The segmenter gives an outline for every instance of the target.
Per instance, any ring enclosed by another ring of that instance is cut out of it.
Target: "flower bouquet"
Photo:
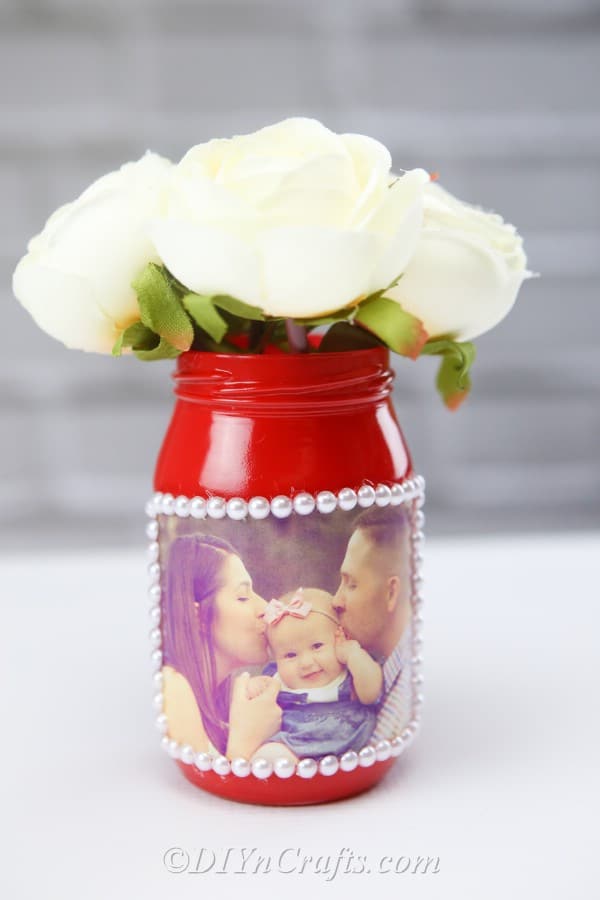
[[[423,169],[392,172],[390,153],[380,142],[359,134],[336,135],[315,120],[296,118],[233,139],[213,140],[192,148],[176,166],[152,152],[93,183],[78,199],[56,210],[16,267],[13,291],[41,328],[70,347],[145,360],[175,359],[176,406],[157,461],[152,498],[147,502],[152,660],[158,728],[165,748],[191,782],[228,798],[275,804],[310,803],[354,794],[374,784],[412,741],[421,717],[421,592],[423,478],[417,475],[390,399],[389,349],[405,357],[440,356],[436,386],[448,408],[456,409],[469,393],[475,339],[507,314],[528,271],[520,237],[501,217],[457,200]]]

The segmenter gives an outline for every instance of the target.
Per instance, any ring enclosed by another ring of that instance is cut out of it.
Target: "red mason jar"
[[[164,746],[190,782],[210,792],[239,801],[281,805],[323,802],[356,794],[378,782],[413,738],[419,720],[420,574],[424,481],[413,473],[412,462],[390,399],[393,376],[385,347],[343,352],[269,355],[187,352],[178,357],[175,375],[176,406],[157,461],[153,497],[147,505],[152,615],[155,625],[151,635],[158,721]]]

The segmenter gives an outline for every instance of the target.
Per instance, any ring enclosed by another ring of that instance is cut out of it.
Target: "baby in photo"
[[[250,679],[249,692],[253,696],[265,689],[269,677],[277,678],[282,685],[276,701],[283,710],[281,728],[254,755],[273,760],[284,756],[295,761],[304,757],[318,758],[330,754],[338,755],[350,750],[359,750],[367,744],[374,730],[376,718],[376,705],[381,697],[383,678],[381,666],[354,640],[346,639],[334,609],[332,596],[321,589],[300,589],[268,603],[264,618],[267,628],[267,638],[273,660],[264,668],[263,675]]]

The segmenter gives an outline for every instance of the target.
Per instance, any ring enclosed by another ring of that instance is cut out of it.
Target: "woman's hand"
[[[257,676],[250,677],[247,682],[247,694],[249,699],[254,699],[266,690],[271,685],[273,678],[267,675],[259,675]]]
[[[250,759],[257,749],[280,729],[282,712],[276,701],[280,687],[277,679],[271,678],[262,692],[255,696],[250,696],[249,685],[251,676],[247,671],[236,677],[233,684],[229,718],[230,722],[226,757],[233,759],[240,757]]]

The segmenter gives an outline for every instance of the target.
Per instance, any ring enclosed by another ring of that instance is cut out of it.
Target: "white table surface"
[[[45,556],[39,548],[1,560],[3,594],[1,640],[3,711],[0,892],[7,900],[125,898],[251,897],[364,896],[434,898],[591,898],[597,889],[600,728],[598,717],[600,622],[600,535],[574,535],[429,541],[426,559],[426,699],[424,725],[416,742],[377,788],[360,797],[324,806],[285,809],[245,806],[208,795],[190,785],[160,748],[152,710],[144,552]],[[343,848],[367,859],[372,872],[328,875],[315,872],[317,856],[336,856]],[[379,859],[439,857],[439,872],[424,874],[377,873]],[[208,868],[212,851],[218,860],[209,872],[168,873],[162,858],[170,847],[187,851],[193,868],[203,847],[199,869]],[[272,871],[239,874],[242,847],[272,858]],[[232,850],[224,875],[216,873],[226,849]],[[303,875],[298,870],[302,855],[314,857]]]

